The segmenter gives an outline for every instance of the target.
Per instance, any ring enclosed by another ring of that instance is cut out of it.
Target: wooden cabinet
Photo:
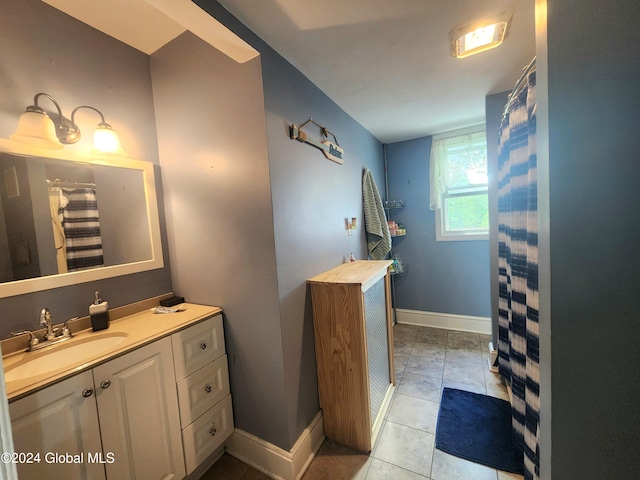
[[[218,315],[199,324],[175,334],[171,338],[173,346],[184,450],[187,474],[191,474],[203,461],[218,449],[234,431],[227,358],[224,341],[222,315]]]
[[[99,479],[108,479],[154,479],[179,480],[185,476],[171,344],[170,338],[164,338],[16,401],[9,405],[16,452],[41,453],[41,462],[17,466],[20,480],[40,480],[44,478]]]
[[[320,401],[323,410],[325,435],[332,440],[368,453],[372,448],[389,405],[395,384],[395,372],[393,364],[393,335],[391,319],[390,285],[388,268],[392,261],[359,261],[347,263],[309,279],[313,308],[315,342]]]

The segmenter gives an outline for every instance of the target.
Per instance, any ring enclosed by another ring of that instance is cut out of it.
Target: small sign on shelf
[[[326,158],[339,164],[343,164],[343,159],[344,149],[339,146],[337,139],[334,133],[330,132],[327,128],[320,125],[311,118],[299,127],[294,124],[290,124],[290,138],[310,145],[320,149]],[[336,142],[333,142],[326,140],[321,141],[310,138],[302,129],[309,123],[313,123],[319,127],[323,137],[327,138],[330,134]]]

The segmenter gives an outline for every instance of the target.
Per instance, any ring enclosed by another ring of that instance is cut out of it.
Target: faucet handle
[[[19,336],[24,334],[28,334],[30,338],[29,339],[29,346],[27,350],[28,351],[32,350],[32,348],[40,342],[33,332],[32,332],[28,330],[24,330],[26,331],[15,332],[11,332],[11,335],[15,336]]]
[[[73,335],[68,327],[68,322],[76,320],[80,318],[79,316],[75,316],[66,320],[63,325],[61,332],[61,336],[66,337],[73,337]]]
[[[45,307],[41,309],[40,314],[40,325],[46,326],[50,324],[51,320],[51,315],[50,310],[46,307]]]

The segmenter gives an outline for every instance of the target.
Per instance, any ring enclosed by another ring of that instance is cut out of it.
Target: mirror
[[[154,269],[163,267],[163,263],[153,163],[138,160],[80,155],[75,152],[38,150],[0,138],[0,298]]]

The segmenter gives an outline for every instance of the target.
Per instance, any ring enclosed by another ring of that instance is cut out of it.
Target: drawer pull
[[[82,395],[84,398],[88,398],[88,397],[92,396],[93,392],[93,388],[88,388],[83,390]]]
[[[209,432],[212,437],[216,435],[217,431],[218,430],[214,427],[212,427]]]
[[[200,348],[204,350],[205,349],[207,348],[207,344],[206,342],[202,342],[200,345]]]
[[[102,389],[106,389],[110,387],[111,383],[110,380],[105,380],[101,382],[100,386]]]
[[[205,388],[206,393],[211,393],[212,389],[211,385],[206,385]]]

